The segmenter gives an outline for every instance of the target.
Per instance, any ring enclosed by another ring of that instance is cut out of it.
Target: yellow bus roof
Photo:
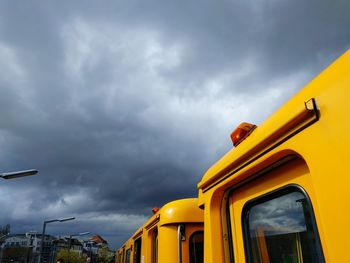
[[[182,199],[173,201],[168,203],[161,208],[159,212],[160,218],[160,225],[175,223],[194,223],[198,222],[199,223],[204,221],[203,215],[203,211],[198,208],[198,198],[189,198],[187,199]]]
[[[198,198],[188,198],[186,199],[182,199],[173,201],[166,204],[156,213],[141,227],[136,231],[132,238],[135,239],[142,235],[143,229],[149,229],[155,225],[161,226],[169,224],[190,223],[203,223],[204,221],[203,211],[198,206]]]
[[[318,100],[317,95],[322,93],[323,90],[333,88],[342,89],[344,96],[348,96],[350,92],[349,86],[350,50],[349,50],[311,82],[264,122],[261,126],[259,126],[241,143],[237,147],[232,149],[227,153],[206,172],[202,179],[198,184],[198,189],[203,192],[212,187],[217,182],[229,175],[233,175],[232,171],[250,161],[255,156],[264,152],[273,139],[283,136],[288,133],[288,129],[294,129],[289,126],[297,125],[298,118],[302,118],[305,115],[309,114],[308,110],[312,111],[316,114],[317,109],[308,109],[308,103],[312,98],[316,97],[317,106],[323,106],[321,101]]]

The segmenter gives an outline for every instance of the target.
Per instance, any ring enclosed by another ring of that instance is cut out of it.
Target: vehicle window
[[[153,263],[157,263],[158,261],[158,232],[157,228],[153,230],[152,243],[152,261]]]
[[[310,203],[304,193],[296,187],[291,187],[264,197],[252,202],[245,207],[243,213],[243,222],[245,230],[246,252],[248,262],[267,262],[271,263],[276,262],[289,262],[293,263],[314,262],[324,262],[320,244],[317,233],[314,217]]]
[[[134,246],[134,263],[141,263],[141,238],[139,238],[135,241]]]
[[[204,239],[204,235],[203,231],[199,231],[192,234],[189,240],[190,246],[189,244],[190,252],[190,263],[203,263],[203,259]]]
[[[128,249],[126,250],[125,263],[130,263],[130,249]]]

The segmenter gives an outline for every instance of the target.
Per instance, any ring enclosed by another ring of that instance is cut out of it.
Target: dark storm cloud
[[[40,176],[9,182],[1,182],[0,189],[4,197],[1,201],[2,213],[0,224],[12,222],[13,229],[22,232],[33,229],[39,230],[43,219],[74,215],[79,219],[66,225],[51,226],[52,233],[69,233],[71,228],[103,234],[115,244],[122,241],[150,215],[150,209],[177,198],[195,196],[197,184],[205,170],[230,147],[228,136],[232,128],[241,121],[260,122],[319,71],[349,47],[350,38],[348,13],[350,5],[347,1],[269,1],[161,1],[113,1],[102,4],[93,1],[75,2],[46,2],[36,1],[20,3],[9,1],[0,3],[0,171],[5,171],[35,167],[40,170]]]

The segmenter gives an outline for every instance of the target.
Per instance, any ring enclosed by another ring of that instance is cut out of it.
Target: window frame
[[[310,210],[310,221],[314,236],[315,236],[315,245],[316,249],[320,256],[321,262],[323,263],[325,262],[323,250],[322,245],[317,226],[316,219],[313,207],[309,196],[303,187],[299,185],[295,184],[288,184],[288,185],[278,188],[266,193],[256,197],[246,202],[243,207],[241,217],[242,234],[243,238],[245,259],[247,263],[253,262],[251,256],[252,252],[252,248],[250,244],[249,223],[249,210],[254,206],[277,198],[288,194],[294,192],[298,192],[302,194],[305,198]]]
[[[229,259],[229,263],[233,263],[235,262],[234,245],[235,244],[233,238],[231,218],[232,217],[231,213],[230,204],[230,199],[234,190],[233,189],[229,191],[226,199],[224,199],[226,203],[225,213],[226,213],[225,217],[223,217],[227,219],[222,223],[226,224],[227,233],[228,239],[228,249],[229,255],[228,253]]]

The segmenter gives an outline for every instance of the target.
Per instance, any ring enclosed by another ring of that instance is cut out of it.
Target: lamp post
[[[0,178],[8,180],[9,179],[14,179],[22,177],[25,177],[34,175],[38,173],[38,170],[34,169],[30,169],[28,170],[16,171],[14,172],[0,173]],[[0,246],[0,262],[2,259],[2,255],[3,251]],[[9,233],[9,230],[7,230],[8,233],[0,237],[0,242],[2,238],[6,237]],[[1,246],[1,241],[0,244]]]
[[[35,169],[32,169],[28,170],[19,171],[4,173],[0,173],[0,177],[4,179],[14,179],[16,178],[29,176],[37,174],[39,172]]]
[[[74,217],[69,217],[65,218],[57,219],[48,220],[44,221],[43,227],[42,236],[40,247],[40,258],[39,263],[42,263],[43,253],[43,247],[45,232],[46,228],[46,224],[56,222],[63,222],[73,220],[76,218]]]
[[[79,236],[87,235],[91,233],[89,232],[80,232],[82,233],[73,234],[69,236],[68,245],[68,250],[67,263],[70,263],[70,257],[71,241],[72,237]]]

